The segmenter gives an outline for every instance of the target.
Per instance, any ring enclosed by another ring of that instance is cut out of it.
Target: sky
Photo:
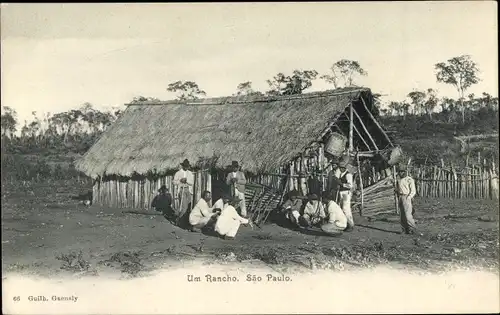
[[[165,90],[169,83],[179,80],[194,80],[210,97],[232,95],[240,82],[251,81],[255,90],[267,91],[266,81],[279,72],[289,74],[295,69],[313,69],[322,74],[328,73],[332,64],[341,59],[357,60],[369,74],[356,82],[384,95],[384,101],[401,100],[414,89],[436,88],[441,96],[457,97],[452,87],[435,82],[434,64],[464,54],[470,55],[479,64],[481,82],[467,92],[479,94],[486,92],[498,97],[497,5],[495,1],[443,2],[254,3],[130,4],[1,4],[1,103],[17,110],[20,121],[30,119],[32,111],[53,113],[75,108],[88,101],[100,109],[122,106],[136,96],[149,96],[167,100],[176,97]],[[318,78],[309,91],[317,91],[332,87]]]

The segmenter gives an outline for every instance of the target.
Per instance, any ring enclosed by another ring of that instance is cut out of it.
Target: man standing
[[[338,188],[337,193],[339,197],[339,202],[342,210],[347,218],[348,225],[345,231],[347,232],[352,231],[354,227],[354,223],[351,208],[351,202],[353,183],[353,177],[351,173],[346,169],[349,164],[349,159],[346,155],[338,164],[338,168],[335,172],[334,176],[337,183]]]
[[[416,225],[413,217],[412,204],[412,200],[416,193],[416,189],[414,180],[408,175],[406,165],[399,165],[398,170],[398,176],[396,186],[396,191],[398,198],[399,207],[400,209],[401,225],[404,233],[409,234],[416,234]]]
[[[174,178],[174,183],[176,187],[176,194],[179,200],[178,211],[178,216],[177,223],[181,224],[184,219],[186,214],[191,207],[193,196],[193,192],[194,178],[193,174],[190,170],[190,164],[188,159],[185,159],[180,165],[181,169],[175,173]]]
[[[244,173],[240,171],[239,165],[237,161],[232,161],[231,168],[231,172],[227,176],[226,183],[231,189],[231,193],[234,197],[238,197],[240,201],[239,205],[241,216],[245,217],[247,216],[245,198],[245,191],[246,179]]]

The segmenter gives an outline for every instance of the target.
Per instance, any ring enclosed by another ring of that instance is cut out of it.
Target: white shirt
[[[221,209],[221,210],[223,209],[225,205],[224,206],[224,202],[222,198],[218,199],[215,203],[212,208],[215,209]]]
[[[214,213],[211,211],[213,210],[206,201],[202,198],[198,202],[195,206],[191,211],[189,217],[190,222],[196,222],[198,218],[207,217],[211,217]]]
[[[347,219],[344,213],[341,208],[337,203],[333,201],[329,201],[329,202],[327,206],[328,217],[329,215],[328,222],[330,223],[334,223],[337,227],[342,228],[346,228],[347,226]]]
[[[242,218],[237,212],[235,208],[231,205],[227,205],[224,209],[222,209],[221,213],[215,225],[215,231],[222,235],[225,235],[234,228],[235,225],[240,225],[241,223],[246,224],[249,222],[247,218]]]
[[[341,169],[336,169],[334,175],[336,177],[339,179],[343,177],[345,174],[345,177],[347,182],[348,183],[344,184],[346,189],[347,188],[352,189],[353,187],[353,178],[352,174],[347,171],[347,168],[343,173],[339,170]]]
[[[410,199],[414,197],[416,194],[416,189],[414,180],[409,176],[405,176],[404,178],[400,178],[397,182],[397,191],[399,195],[407,195]]]
[[[317,217],[324,218],[326,217],[323,204],[319,201],[315,200],[311,201],[313,202],[309,201],[306,204],[306,205],[304,209],[304,215],[307,215],[313,217]]]
[[[181,187],[188,187],[190,193],[193,193],[194,177],[193,173],[190,171],[181,169],[175,173],[174,178],[174,184],[177,185],[177,193],[179,193]],[[180,182],[181,178],[182,179],[186,177],[186,182],[185,184]]]

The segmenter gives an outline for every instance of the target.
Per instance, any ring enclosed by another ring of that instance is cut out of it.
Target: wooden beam
[[[348,153],[349,153],[353,151],[353,104],[351,101],[349,108],[350,113],[349,116],[350,116],[349,121],[349,142]]]
[[[368,150],[371,150],[370,146],[368,144],[362,136],[361,134],[355,125],[353,125],[354,129],[365,145]]]
[[[368,136],[374,146],[376,150],[379,150],[378,145],[377,147],[376,143],[371,135],[362,121],[360,117],[357,112],[353,109],[352,110],[355,115],[359,121],[361,125],[361,126],[365,132]]]
[[[363,216],[364,198],[363,187],[363,182],[362,178],[361,167],[359,157],[359,150],[356,155],[358,172],[360,187],[361,199],[360,216]]]
[[[393,146],[393,145],[390,139],[386,133],[380,125],[376,119],[368,108],[368,107],[363,97],[361,95],[360,97],[362,102],[364,106],[370,117],[381,131],[382,132],[384,136],[391,146]]]

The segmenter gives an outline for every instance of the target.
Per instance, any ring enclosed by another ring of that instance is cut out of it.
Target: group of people
[[[180,226],[187,225],[190,230],[199,231],[206,228],[210,228],[226,239],[234,239],[241,224],[252,224],[247,215],[245,200],[245,191],[246,179],[237,161],[233,161],[226,178],[226,183],[231,190],[211,205],[212,196],[210,191],[204,191],[200,199],[191,210],[191,204],[193,193],[194,177],[187,159],[180,164],[180,169],[174,176],[175,193],[178,199],[177,211],[172,208],[173,199],[165,185],[159,189],[159,194],[153,201],[152,207],[163,212],[166,218]],[[297,227],[319,227],[325,232],[332,234],[339,234],[352,231],[355,225],[351,209],[351,201],[354,189],[353,174],[348,170],[349,160],[347,156],[339,161],[331,162],[333,169],[328,176],[328,184],[325,191],[320,194],[310,193],[306,198],[302,198],[297,190],[289,191],[288,198],[281,208],[284,217]],[[395,186],[399,204],[402,230],[405,234],[416,234],[416,225],[413,217],[412,200],[416,193],[414,180],[409,175],[405,165],[399,165],[397,181]]]
[[[234,239],[241,224],[253,224],[247,217],[245,198],[245,191],[246,179],[244,173],[240,171],[240,167],[237,161],[233,161],[226,179],[226,183],[230,189],[230,192],[226,193],[212,205],[211,202],[212,196],[210,191],[203,191],[201,198],[191,210],[191,204],[193,197],[194,176],[190,169],[191,167],[189,160],[185,159],[180,165],[180,170],[176,172],[173,178],[175,193],[178,199],[178,206],[174,209],[172,196],[164,184],[159,190],[159,194],[153,200],[152,205],[157,211],[161,211],[167,219],[178,226],[185,227],[194,232],[198,232],[204,229],[213,230],[220,236],[226,239]]]
[[[347,168],[349,162],[349,158],[343,158],[339,162],[333,161],[331,164],[333,169],[328,176],[328,184],[326,190],[319,196],[313,193],[309,194],[306,198],[302,198],[297,190],[293,190],[289,192],[287,201],[283,204],[282,208],[285,218],[291,222],[293,226],[302,227],[319,227],[325,232],[332,234],[339,234],[352,231],[355,225],[351,209],[351,200],[354,188],[353,181],[353,175]],[[398,201],[402,231],[406,234],[413,234],[417,233],[415,221],[413,217],[414,213],[412,205],[412,200],[416,194],[415,182],[408,173],[406,165],[399,165],[395,191]]]

